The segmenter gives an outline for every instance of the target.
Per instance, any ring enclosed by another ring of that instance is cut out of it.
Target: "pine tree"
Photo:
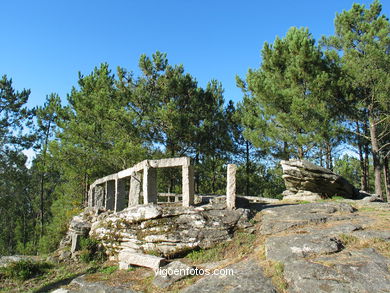
[[[375,179],[375,193],[382,198],[382,187],[381,183],[382,161],[383,157],[385,157],[384,150],[389,144],[386,140],[389,132],[390,118],[390,101],[388,95],[390,88],[390,58],[389,54],[390,42],[390,25],[389,21],[381,12],[382,7],[379,1],[374,1],[367,10],[364,5],[354,4],[351,10],[337,14],[335,21],[335,35],[329,38],[324,40],[324,43],[340,52],[344,71],[347,75],[349,84],[355,90],[350,96],[349,104],[356,113],[364,113],[359,117],[362,124],[365,124],[364,118],[367,117],[369,126],[369,136],[365,137],[370,141],[374,167]],[[359,133],[361,136],[365,133]]]

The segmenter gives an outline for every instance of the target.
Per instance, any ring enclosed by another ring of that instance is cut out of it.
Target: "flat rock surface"
[[[166,288],[168,287],[175,282],[184,278],[190,274],[190,270],[193,268],[179,261],[173,261],[159,270],[153,281],[153,285],[154,285],[161,288]]]
[[[312,224],[318,224],[333,221],[337,221],[353,219],[354,208],[350,205],[345,203],[336,203],[324,202],[322,203],[314,203],[295,205],[289,205],[274,207],[263,211],[264,215],[262,220],[262,224],[260,230],[261,234],[268,235],[288,230],[291,228]]]
[[[245,260],[230,266],[224,268],[227,269],[233,269],[233,275],[215,275],[205,276],[194,284],[181,291],[187,293],[210,292],[229,292],[233,293],[240,292],[244,292],[248,293],[253,292],[269,293],[268,292],[276,293],[277,291],[268,278],[264,277],[262,269],[255,260]]]
[[[285,268],[277,273],[279,278],[284,278],[287,285],[286,291],[291,293],[334,292],[350,292],[363,293],[390,292],[390,260],[388,252],[390,237],[390,231],[387,224],[390,220],[388,203],[366,203],[352,202],[321,202],[305,204],[262,205],[259,214],[255,216],[256,223],[251,226],[258,237],[253,248],[253,254],[245,255],[246,259],[230,264],[233,259],[229,258],[219,262],[196,265],[199,268],[212,270],[216,268],[232,269],[231,274],[205,275],[179,292],[278,292],[270,278],[264,275],[262,265],[267,270],[277,262],[282,264],[276,267]],[[112,214],[100,219],[104,223],[111,219],[116,219],[117,227],[123,234],[121,239],[141,246],[147,243],[160,246],[167,245],[177,248],[187,248],[197,242],[196,246],[212,247],[217,243],[229,240],[230,231],[240,227],[244,227],[250,217],[248,210],[240,209],[230,212],[212,205],[184,209],[180,207],[168,209],[158,207],[155,212],[138,210],[137,216],[145,220],[134,222],[132,214],[120,219]],[[134,292],[127,288],[111,287],[98,282],[89,283],[82,277],[77,277],[66,292]],[[160,292],[185,276],[179,275],[166,277],[158,276],[154,278],[152,292]],[[186,264],[174,261],[164,268],[181,269],[190,268]],[[259,261],[258,256],[265,249],[265,261]],[[108,224],[105,229],[111,229]],[[352,206],[359,207],[358,211]]]
[[[138,291],[134,291],[128,288],[127,288],[120,286],[110,286],[105,284],[101,282],[90,282],[86,280],[84,275],[81,276],[76,278],[70,283],[71,287],[78,287],[76,288],[68,289],[62,288],[52,291],[54,293],[135,293]]]
[[[377,253],[372,249],[362,249],[364,250],[353,251],[330,256],[321,257],[309,260],[302,260],[285,263],[284,276],[289,284],[288,292],[341,292],[349,293],[354,292],[358,293],[390,292],[390,276],[388,268],[390,261]]]
[[[342,246],[341,242],[337,238],[328,236],[321,234],[295,234],[281,237],[271,237],[267,239],[265,244],[266,252],[266,257],[270,260],[284,262],[296,258],[302,258],[318,254],[327,254],[337,252],[341,250]]]

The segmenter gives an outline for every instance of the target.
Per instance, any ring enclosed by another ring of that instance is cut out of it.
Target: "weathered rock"
[[[75,216],[70,223],[70,225],[69,230],[74,232],[74,234],[83,235],[88,235],[89,232],[91,228],[91,224],[86,220],[88,219],[83,219],[83,218],[79,216]]]
[[[72,257],[72,253],[68,250],[64,250],[60,252],[58,258],[59,256],[59,260],[62,261],[70,259]]]
[[[289,190],[285,190],[282,194],[283,196],[283,200],[299,201],[303,201],[314,202],[322,199],[322,198],[321,194],[320,194],[305,190],[298,190],[297,192],[293,192]]]
[[[57,290],[52,291],[52,293],[70,293],[71,291],[67,289],[61,288],[59,289],[55,289]]]
[[[166,263],[166,259],[152,255],[137,253],[133,251],[128,250],[124,250],[119,253],[118,258],[120,266],[120,269],[128,269],[125,264],[130,265],[132,265],[145,267],[150,268],[156,271],[157,270]]]
[[[164,256],[170,256],[179,254],[195,248],[208,248],[214,246],[219,242],[229,240],[236,229],[248,227],[252,225],[248,221],[252,215],[249,210],[245,209],[227,210],[222,208],[220,209],[212,205],[197,207],[180,207],[169,205],[150,205],[141,205],[129,208],[114,214],[100,215],[92,225],[90,236],[102,240],[103,244],[106,248],[109,255],[115,254],[123,249],[133,249],[142,253],[156,252]]]
[[[362,199],[362,201],[371,202],[383,202],[383,201],[378,195],[374,194],[371,194],[367,196]]]
[[[357,251],[352,251],[334,255],[317,258],[309,261],[301,260],[285,263],[284,270],[284,276],[289,285],[289,292],[327,292],[390,292],[390,283],[388,267],[390,260],[381,256],[372,249],[364,249]]]
[[[226,196],[226,200],[227,208],[231,210],[235,208],[236,206],[236,175],[237,165],[233,164],[228,164],[227,169],[227,181]]]
[[[342,246],[341,242],[337,239],[333,237],[327,237],[321,234],[296,234],[280,237],[271,237],[266,240],[265,245],[267,259],[283,262],[295,258],[302,258],[318,254],[327,254],[337,252],[341,250]]]
[[[80,244],[81,236],[77,234],[73,234],[72,236],[71,251],[73,253],[79,249],[80,248]]]
[[[179,261],[173,261],[167,265],[162,267],[157,271],[157,275],[155,277],[153,281],[153,285],[154,285],[161,288],[166,288],[173,284],[175,282],[184,278],[189,275],[190,275],[190,271],[193,267],[187,265]]]
[[[306,230],[311,233],[321,234],[327,236],[337,236],[341,234],[348,234],[353,232],[356,231],[362,230],[363,228],[362,226],[357,224],[344,223],[340,223],[333,226],[326,228],[320,228],[316,227],[307,229]]]
[[[287,230],[291,228],[302,226],[309,224],[318,224],[333,221],[347,220],[353,217],[354,208],[350,205],[345,203],[323,202],[325,203],[314,203],[295,205],[290,205],[274,207],[267,209],[263,211],[264,215],[262,221],[260,232],[266,235],[276,233]]]
[[[354,236],[361,239],[378,239],[386,241],[390,241],[390,231],[370,230],[372,231],[357,231],[351,234]]]
[[[18,262],[23,260],[24,261],[28,261],[26,260],[33,261],[38,261],[42,260],[41,258],[36,256],[18,255],[14,255],[10,256],[4,256],[0,257],[0,268],[3,267],[5,267],[12,263]]]
[[[304,160],[290,160],[288,161],[281,161],[283,172],[283,177],[286,187],[290,194],[286,198],[295,197],[291,195],[294,194],[302,197],[302,199],[314,197],[318,195],[325,198],[335,196],[342,196],[348,198],[356,198],[360,195],[357,189],[344,178],[325,168],[316,165]]]
[[[192,285],[183,290],[182,293],[215,292],[243,292],[247,293],[256,292],[268,293],[269,292],[276,293],[277,291],[271,282],[271,280],[264,277],[262,269],[254,259],[242,261],[224,268],[226,273],[226,269],[231,270],[232,274],[212,274],[212,270],[210,275],[204,277]]]
[[[70,283],[71,287],[79,287],[76,289],[64,289],[68,291],[59,291],[59,293],[65,292],[72,293],[128,293],[133,293],[137,292],[133,290],[124,286],[110,286],[102,282],[93,282],[86,280],[85,275],[83,275],[76,278]],[[61,290],[65,290],[63,289],[58,289]],[[56,292],[58,291],[53,291]]]
[[[219,204],[221,207],[221,209],[225,209],[227,206],[226,196],[215,196],[217,197],[210,198],[209,201],[213,206],[213,207],[217,207]],[[235,207],[240,208],[248,208],[250,200],[244,197],[238,197],[238,195],[235,199]]]

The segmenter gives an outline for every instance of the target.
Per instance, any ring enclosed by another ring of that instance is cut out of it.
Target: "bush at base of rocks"
[[[0,274],[1,278],[6,278],[20,280],[26,280],[45,273],[53,266],[49,263],[43,262],[35,262],[31,260],[21,260],[16,262],[11,263],[5,267],[0,268]]]
[[[80,241],[80,250],[81,248],[80,256],[80,260],[87,263],[90,262],[94,261],[101,262],[105,261],[107,258],[105,251],[103,246],[102,246],[100,241],[93,238],[88,238],[82,237]]]

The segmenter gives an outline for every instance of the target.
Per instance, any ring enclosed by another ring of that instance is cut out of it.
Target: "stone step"
[[[159,268],[167,263],[166,259],[157,256],[140,253],[131,251],[132,250],[125,250],[120,252],[118,256],[119,264],[119,268],[122,269],[127,269],[132,265],[133,265],[150,268],[154,270],[158,270]]]

